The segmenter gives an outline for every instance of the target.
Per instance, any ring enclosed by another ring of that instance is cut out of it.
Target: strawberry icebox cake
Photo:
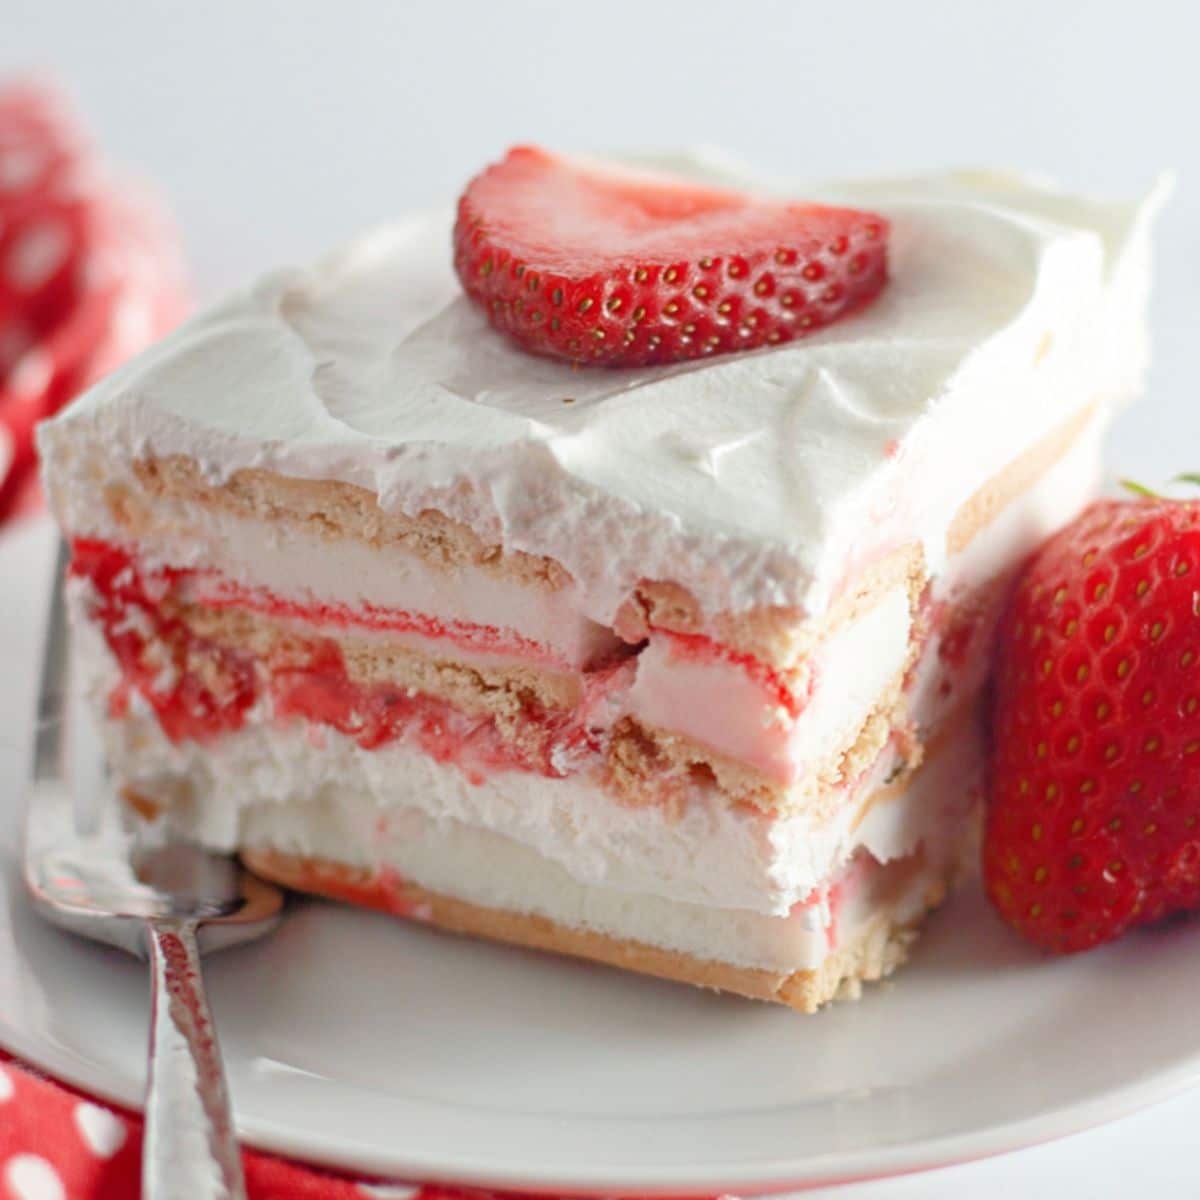
[[[680,156],[670,174],[518,147],[469,182],[455,210],[412,216],[367,234],[309,267],[272,273],[179,328],[39,429],[44,482],[71,549],[69,598],[83,673],[129,819],[164,823],[284,884],[449,929],[812,1010],[894,970],[974,847],[985,765],[984,684],[1005,596],[1029,554],[1095,497],[1105,426],[1141,388],[1153,196],[1137,204],[1102,203],[1011,173],[936,174],[794,189],[751,178],[715,156]]]

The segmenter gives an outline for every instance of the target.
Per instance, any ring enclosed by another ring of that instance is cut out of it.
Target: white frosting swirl
[[[448,214],[415,216],[368,235],[306,270],[275,273],[197,318],[101,384],[43,432],[42,447],[50,462],[75,439],[102,440],[111,460],[147,452],[191,455],[215,479],[252,464],[303,477],[343,479],[374,491],[385,508],[413,512],[435,505],[511,548],[559,558],[582,583],[588,615],[606,622],[639,578],[672,579],[684,585],[711,611],[784,603],[821,612],[856,562],[920,536],[936,570],[952,514],[983,480],[1086,402],[1134,394],[1146,358],[1143,312],[1149,265],[1147,228],[1164,188],[1137,205],[1102,205],[1013,175],[959,175],[788,190],[880,210],[892,220],[891,280],[873,306],[806,339],[780,348],[657,369],[580,369],[528,356],[490,328],[481,312],[459,295],[450,265]]]

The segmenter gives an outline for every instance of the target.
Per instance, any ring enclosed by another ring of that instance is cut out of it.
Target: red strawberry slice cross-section
[[[468,295],[484,308],[491,323],[531,353],[582,363],[623,366],[669,363],[786,342],[829,324],[873,300],[887,279],[888,221],[873,212],[783,201],[557,156],[533,147],[519,147],[471,181],[460,199],[454,237],[456,270]]]

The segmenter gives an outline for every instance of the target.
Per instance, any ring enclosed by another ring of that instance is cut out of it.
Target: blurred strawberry
[[[103,169],[77,122],[58,95],[40,84],[23,82],[0,89],[0,422],[8,452],[0,458],[0,520],[11,510],[34,465],[33,427],[114,366],[149,343],[177,321],[186,306],[177,242],[155,199],[127,180],[115,178]]]

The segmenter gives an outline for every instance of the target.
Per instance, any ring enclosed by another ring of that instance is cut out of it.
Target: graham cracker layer
[[[731,802],[781,816],[807,809],[820,816],[832,811],[842,794],[841,789],[869,768],[898,730],[906,734],[908,726],[903,689],[907,666],[891,683],[848,746],[830,746],[827,754],[790,784],[769,777],[738,760],[722,755],[689,737],[649,725],[632,717],[625,717],[615,726],[608,753],[609,778],[615,792],[630,803],[658,802],[675,794],[684,796],[689,787],[699,781],[712,781]],[[917,767],[923,752],[917,739],[903,736],[902,764],[907,770]]]
[[[927,581],[923,550],[918,543],[902,547],[859,572],[853,585],[821,620],[808,620],[802,609],[789,607],[762,607],[743,614],[719,613],[707,616],[691,593],[676,583],[643,580],[619,609],[613,626],[625,641],[645,639],[655,628],[683,634],[701,634],[769,665],[789,677],[823,641],[861,618],[890,590],[901,585],[909,592],[914,607]]]
[[[809,1014],[835,998],[858,998],[863,983],[878,980],[894,971],[905,959],[923,915],[944,900],[949,878],[930,885],[922,898],[923,912],[900,922],[893,918],[892,906],[885,905],[858,937],[829,956],[818,968],[786,973],[727,964],[583,929],[567,927],[541,916],[482,907],[405,882],[382,884],[373,872],[325,860],[298,857],[271,849],[253,848],[243,850],[242,859],[254,873],[293,889],[378,909],[448,931],[594,961],[631,971],[788,1006]]]
[[[216,608],[190,603],[169,606],[170,617],[183,623],[195,636],[277,667],[305,663],[314,642],[336,644],[351,682],[367,687],[384,683],[443,699],[469,715],[493,716],[515,721],[530,710],[571,710],[583,700],[584,674],[523,663],[496,663],[455,657],[451,646],[446,654],[429,653],[392,638],[305,628],[242,608]]]
[[[305,480],[258,468],[242,468],[221,485],[206,481],[195,461],[183,456],[138,459],[132,464],[141,494],[119,483],[108,484],[104,499],[114,515],[121,514],[135,536],[140,523],[155,519],[145,504],[168,500],[215,508],[244,519],[293,526],[327,540],[355,537],[376,549],[400,548],[437,567],[475,566],[531,586],[555,590],[570,584],[572,577],[558,561],[490,544],[468,527],[431,508],[414,517],[384,511],[370,490],[334,480]]]
[[[949,556],[960,553],[1013,499],[1027,491],[1044,474],[1063,457],[1096,414],[1096,406],[1090,406],[1077,413],[987,481],[959,508],[947,532],[946,549]]]

